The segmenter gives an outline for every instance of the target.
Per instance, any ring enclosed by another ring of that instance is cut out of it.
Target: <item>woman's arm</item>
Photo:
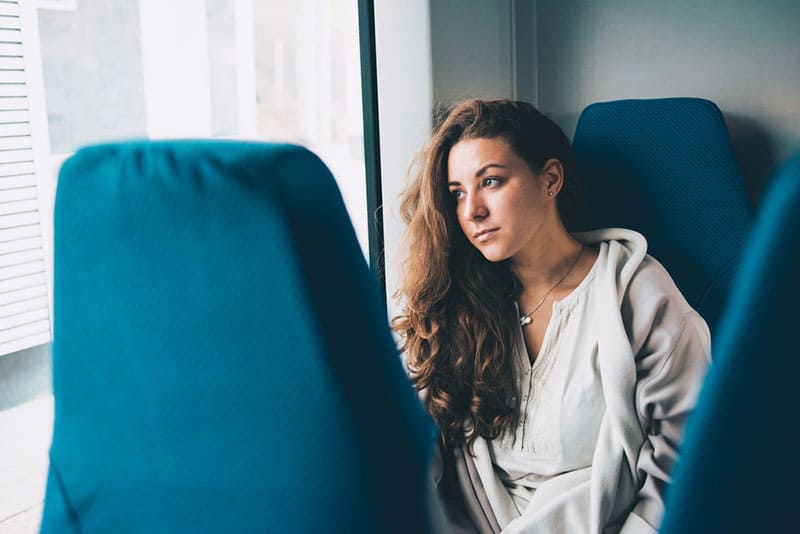
[[[637,356],[637,372],[636,403],[637,414],[645,431],[645,440],[640,450],[636,466],[641,482],[632,510],[621,531],[624,534],[647,531],[646,526],[650,526],[654,531],[660,524],[664,510],[664,494],[671,480],[671,474],[678,457],[678,450],[684,435],[686,420],[696,403],[705,373],[710,362],[710,335],[706,323],[696,311],[692,310],[683,313],[677,335],[669,333],[675,328],[662,322],[673,320],[670,313],[665,313],[653,323]]]

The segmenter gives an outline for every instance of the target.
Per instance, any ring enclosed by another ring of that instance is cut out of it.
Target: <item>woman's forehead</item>
[[[508,141],[502,138],[477,138],[461,140],[452,147],[448,156],[448,174],[451,179],[465,179],[480,176],[485,168],[492,166],[511,167],[518,165],[521,160],[512,148]]]

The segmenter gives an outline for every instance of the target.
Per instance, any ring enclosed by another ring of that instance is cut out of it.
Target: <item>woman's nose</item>
[[[480,195],[469,195],[467,199],[467,215],[470,220],[480,220],[486,217],[488,210],[481,198]]]

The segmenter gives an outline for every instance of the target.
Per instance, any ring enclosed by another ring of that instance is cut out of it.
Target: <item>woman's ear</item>
[[[543,177],[546,190],[548,196],[553,197],[557,196],[563,186],[564,180],[564,170],[563,165],[560,160],[553,158],[549,158],[544,164],[542,168],[541,175]]]

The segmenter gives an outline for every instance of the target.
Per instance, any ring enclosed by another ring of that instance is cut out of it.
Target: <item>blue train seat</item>
[[[723,118],[717,106],[710,101],[694,98],[666,98],[645,100],[623,100],[590,105],[581,113],[574,138],[573,147],[584,200],[580,210],[583,216],[571,229],[584,230],[600,227],[627,227],[641,232],[648,240],[649,252],[665,266],[691,305],[701,313],[713,331],[725,303],[751,217],[749,203]]]
[[[63,165],[58,186],[55,215],[53,387],[55,399],[55,422],[42,532],[290,532],[403,533],[428,531],[423,489],[433,429],[402,369],[377,287],[367,267],[334,180],[319,158],[297,146],[227,141],[140,141],[83,148]]]
[[[800,156],[796,155],[773,179],[762,202],[734,281],[730,300],[713,341],[714,360],[703,387],[697,409],[689,420],[686,437],[667,503],[661,534],[791,532],[798,529],[798,481],[800,473],[793,433],[797,415],[797,385],[800,368],[795,330],[800,291]]]

